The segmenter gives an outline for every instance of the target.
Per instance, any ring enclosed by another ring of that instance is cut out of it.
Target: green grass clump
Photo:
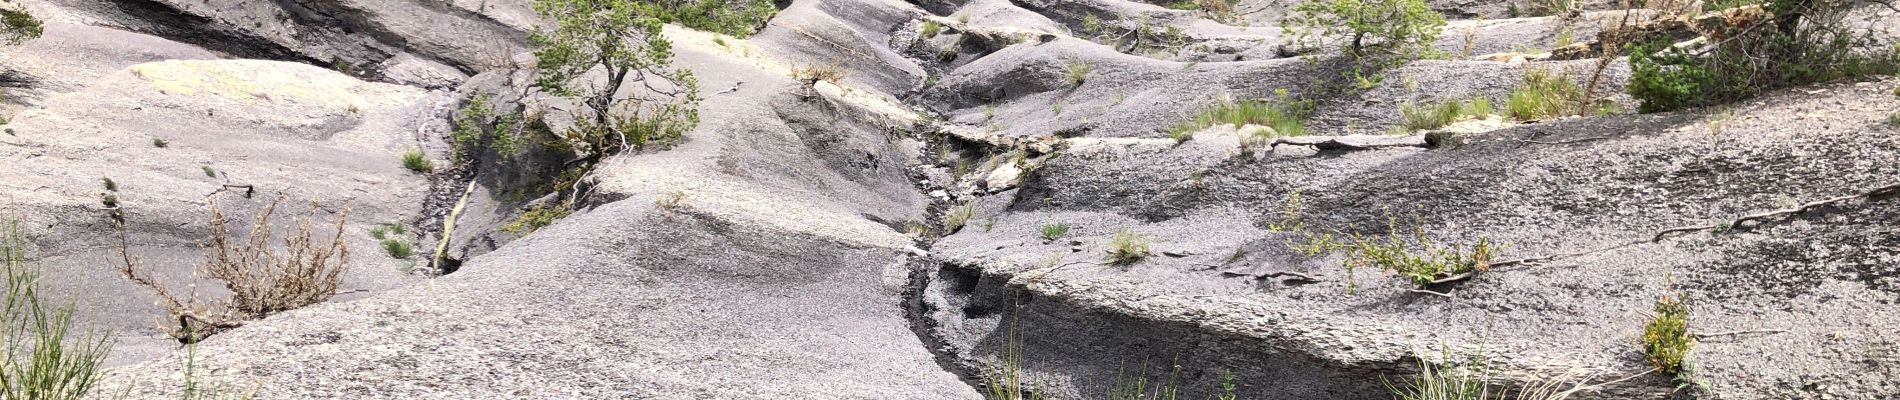
[[[409,150],[402,155],[401,160],[402,164],[405,168],[415,172],[428,172],[434,169],[433,163],[421,150]]]
[[[934,20],[929,20],[927,19],[922,22],[920,30],[920,35],[925,38],[933,38],[941,34],[942,24]]]
[[[414,248],[412,244],[404,240],[392,238],[393,239],[385,239],[381,241],[381,245],[390,257],[400,259],[405,259],[411,257],[414,253]]]
[[[1442,128],[1463,117],[1482,118],[1495,112],[1489,98],[1480,97],[1467,101],[1451,100],[1431,105],[1422,106],[1408,102],[1401,105],[1401,112],[1403,123],[1403,128],[1408,131],[1428,130]]]
[[[572,214],[572,210],[568,209],[565,205],[536,205],[525,211],[512,221],[497,228],[502,231],[517,235],[525,235],[550,225],[560,219]]]
[[[1086,61],[1078,60],[1070,60],[1065,63],[1064,70],[1065,76],[1067,81],[1071,87],[1078,87],[1086,81],[1086,77],[1094,70],[1093,64]]]
[[[1511,386],[1491,384],[1500,373],[1482,353],[1472,356],[1461,365],[1446,365],[1456,360],[1449,348],[1442,348],[1439,358],[1444,364],[1428,361],[1429,357],[1419,353],[1413,357],[1419,360],[1418,372],[1398,382],[1386,381],[1386,386],[1397,400],[1565,400],[1572,395],[1590,388],[1586,383],[1588,377],[1578,372],[1571,372],[1545,377],[1534,378],[1520,385]]]
[[[1687,304],[1671,296],[1665,295],[1655,305],[1653,309],[1654,313],[1645,325],[1642,340],[1642,349],[1646,359],[1660,372],[1667,374],[1675,374],[1682,371],[1684,359],[1691,349],[1694,343],[1687,326],[1687,320],[1690,310]]]
[[[942,223],[942,227],[945,235],[954,233],[963,227],[974,217],[975,209],[973,204],[963,204],[963,205],[951,207],[944,217]]]
[[[169,142],[161,138],[156,138],[156,137],[152,139],[152,143],[155,148],[166,148],[169,146]]]
[[[17,399],[75,400],[85,398],[99,380],[102,364],[111,347],[109,335],[89,329],[75,330],[75,306],[71,304],[56,304],[39,296],[40,270],[27,262],[25,238],[16,220],[0,220],[0,274],[4,275],[5,294],[4,305],[0,309],[0,341],[5,343],[4,358],[0,358],[0,398]]]
[[[1221,124],[1232,124],[1238,126],[1253,125],[1266,126],[1273,130],[1272,136],[1301,136],[1306,133],[1305,122],[1311,110],[1311,104],[1305,101],[1292,99],[1286,90],[1277,90],[1275,100],[1238,100],[1224,99],[1202,111],[1191,119],[1178,124],[1171,128],[1169,132],[1171,136],[1176,138],[1189,137],[1195,132]]]
[[[1467,248],[1456,245],[1441,247],[1431,242],[1426,236],[1422,227],[1415,227],[1409,238],[1401,234],[1396,219],[1388,216],[1388,233],[1384,236],[1353,233],[1349,243],[1333,243],[1331,237],[1325,237],[1325,242],[1313,244],[1322,248],[1299,250],[1310,255],[1335,249],[1345,250],[1343,265],[1349,272],[1361,267],[1374,267],[1405,277],[1417,286],[1423,287],[1453,276],[1487,271],[1500,250],[1487,237],[1481,237]],[[1309,241],[1317,236],[1309,233]]]
[[[1139,261],[1150,254],[1150,239],[1146,236],[1138,234],[1128,229],[1122,229],[1110,239],[1107,260],[1109,264],[1120,265],[1128,265]]]
[[[1040,235],[1043,239],[1052,241],[1058,239],[1067,235],[1071,228],[1068,224],[1059,222],[1052,222],[1042,225],[1039,231]]]
[[[210,166],[206,165],[201,167],[202,171],[205,176],[214,178],[217,177],[217,171]]]
[[[1573,115],[1577,112],[1582,101],[1582,89],[1565,74],[1555,74],[1544,70],[1534,69],[1525,73],[1520,84],[1510,95],[1506,103],[1507,115],[1518,120],[1538,120]]]
[[[1900,112],[1894,112],[1889,115],[1886,121],[1888,126],[1893,128],[1900,129]]]

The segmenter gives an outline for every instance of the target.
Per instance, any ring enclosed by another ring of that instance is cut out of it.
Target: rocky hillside
[[[1686,4],[1485,0],[957,0],[623,1],[596,14],[630,13],[651,20],[558,52],[570,26],[611,27],[616,19],[569,12],[575,0],[0,0],[6,29],[33,31],[0,47],[0,214],[17,221],[48,297],[76,307],[80,325],[112,334],[90,398],[172,398],[221,390],[266,399],[710,398],[729,399],[1663,399],[1889,399],[1900,391],[1900,153],[1900,10],[1881,2],[1800,3],[1810,21],[1785,22],[1787,3]],[[316,301],[258,312],[201,340],[182,330],[216,326],[166,304],[156,290],[202,299],[243,298],[247,287],[207,272],[226,229],[214,229],[214,208],[241,226],[276,198],[282,211],[260,223],[274,262],[312,260],[296,232],[342,243],[334,289],[276,283],[271,291],[315,290]],[[624,43],[632,73],[593,65],[585,43]],[[1850,33],[1834,46],[1772,47],[1783,30]],[[1352,25],[1317,11],[1356,4],[1402,19]],[[1714,61],[1749,53],[1756,76]],[[687,105],[693,117],[660,118],[663,101]],[[1695,56],[1657,68],[1673,47]]]

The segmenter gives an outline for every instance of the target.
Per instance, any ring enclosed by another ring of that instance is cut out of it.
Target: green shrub
[[[699,30],[720,33],[737,37],[748,37],[765,27],[767,22],[779,11],[771,0],[648,0],[657,8],[653,13],[666,21]]]
[[[1426,130],[1441,128],[1463,117],[1481,118],[1494,112],[1488,98],[1481,97],[1470,101],[1450,100],[1427,106],[1421,106],[1408,102],[1401,105],[1401,112],[1404,129],[1409,131]]]
[[[1578,84],[1569,78],[1568,74],[1556,74],[1540,69],[1531,69],[1524,74],[1520,83],[1512,92],[1507,100],[1506,108],[1508,116],[1520,120],[1538,120],[1573,115],[1579,111],[1578,105],[1583,101],[1582,91]]]
[[[1334,45],[1343,46],[1355,66],[1350,77],[1360,81],[1362,86],[1379,81],[1378,71],[1436,54],[1430,47],[1440,34],[1445,21],[1442,15],[1432,10],[1426,0],[1303,0],[1292,9],[1282,22],[1283,30],[1294,42],[1318,48]]]
[[[1169,130],[1170,135],[1178,139],[1213,126],[1224,124],[1232,124],[1237,126],[1258,125],[1272,128],[1274,136],[1301,136],[1305,134],[1305,121],[1311,111],[1311,104],[1306,101],[1293,99],[1287,91],[1278,89],[1274,100],[1239,100],[1223,99],[1203,110],[1191,119],[1177,124]]]
[[[403,154],[401,160],[402,164],[405,168],[415,172],[428,172],[434,169],[433,163],[421,150],[410,150]]]
[[[169,146],[169,142],[163,139],[159,138],[153,138],[152,141],[153,146],[157,148],[165,148]]]
[[[1900,129],[1900,112],[1894,112],[1889,115],[1886,121],[1888,126],[1893,128]]]
[[[413,255],[414,249],[412,244],[404,240],[392,238],[393,239],[385,239],[380,242],[385,251],[390,257],[400,259],[406,259]]]
[[[206,165],[202,165],[201,169],[205,176],[213,178],[217,178],[217,171],[210,166]]]
[[[517,128],[521,126],[521,115],[517,113],[503,113],[498,116],[492,103],[492,97],[487,94],[477,94],[454,115],[451,136],[456,148],[456,157],[464,161],[470,160],[486,151],[491,151],[497,155],[510,155],[516,153],[522,134]],[[404,154],[404,165],[409,166],[408,154]],[[423,155],[419,150],[413,150],[419,156]],[[414,168],[410,170],[423,171]]]
[[[1642,339],[1643,353],[1652,366],[1660,372],[1667,374],[1675,374],[1682,370],[1684,359],[1694,345],[1694,341],[1689,332],[1687,322],[1690,309],[1686,303],[1666,294],[1655,305],[1649,321],[1645,324]]]
[[[1109,264],[1118,265],[1128,265],[1141,260],[1150,254],[1150,238],[1128,229],[1124,229],[1117,232],[1111,239],[1109,243],[1107,260]]]
[[[1767,90],[1854,77],[1890,74],[1900,71],[1900,49],[1882,48],[1876,29],[1854,27],[1843,18],[1855,3],[1830,0],[1769,0],[1763,7],[1767,13],[1761,25],[1719,27],[1710,36],[1723,38],[1711,49],[1677,48],[1664,41],[1631,44],[1628,51],[1632,74],[1626,91],[1641,102],[1638,112],[1653,113],[1730,103],[1754,97]]]
[[[40,269],[28,262],[26,240],[16,220],[0,219],[0,264],[5,280],[4,307],[0,307],[0,340],[5,346],[4,358],[0,358],[0,398],[13,399],[75,400],[86,398],[100,378],[103,361],[110,351],[112,342],[108,334],[90,329],[78,330],[75,326],[75,307],[72,303],[58,304],[41,297]]]
[[[24,11],[0,8],[0,43],[16,45],[38,37],[43,33],[43,25],[40,20]]]
[[[718,11],[730,8],[726,0],[706,0],[691,2],[684,0],[534,0],[535,12],[553,23],[529,36],[534,48],[537,75],[534,87],[578,104],[573,125],[558,133],[562,143],[572,148],[578,159],[568,163],[576,170],[587,171],[608,156],[653,145],[669,146],[678,142],[699,123],[697,80],[690,70],[674,67],[672,44],[662,33],[662,21],[674,20],[690,27],[698,24],[696,20],[714,21],[715,28],[733,26],[729,15]],[[750,0],[745,9],[773,8],[767,0]],[[619,96],[624,92],[637,92],[641,95]],[[630,84],[643,90],[630,90]]]
[[[536,205],[525,211],[510,222],[501,226],[499,230],[520,236],[528,234],[552,224],[558,220],[572,214],[572,210],[564,205]]]

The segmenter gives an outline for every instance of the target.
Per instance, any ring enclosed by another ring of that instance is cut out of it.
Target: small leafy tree
[[[43,26],[41,21],[23,10],[15,10],[0,8],[0,43],[16,45],[38,37],[43,33]]]
[[[641,0],[535,0],[536,12],[555,21],[553,28],[532,34],[539,75],[533,87],[572,100],[583,108],[572,126],[559,134],[582,157],[573,163],[586,170],[606,156],[654,145],[672,145],[698,123],[698,91],[696,79],[690,71],[672,67],[672,43],[660,33],[669,10],[664,3]]]
[[[1298,44],[1313,47],[1341,46],[1354,63],[1354,75],[1364,87],[1377,82],[1377,74],[1369,72],[1398,65],[1431,55],[1430,44],[1437,39],[1445,22],[1443,16],[1432,10],[1424,0],[1302,0],[1283,21],[1283,30]]]

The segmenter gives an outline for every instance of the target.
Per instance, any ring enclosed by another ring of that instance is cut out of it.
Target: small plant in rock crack
[[[1067,235],[1071,228],[1067,223],[1051,221],[1041,226],[1039,231],[1040,237],[1047,241],[1053,241],[1061,238]]]
[[[1441,283],[1449,279],[1487,271],[1500,249],[1485,237],[1479,237],[1467,250],[1459,246],[1438,247],[1427,238],[1422,227],[1415,226],[1413,235],[1409,239],[1401,234],[1395,218],[1388,215],[1388,233],[1382,236],[1352,233],[1350,242],[1333,245],[1344,250],[1346,256],[1342,264],[1350,272],[1360,267],[1377,267],[1384,271],[1402,276],[1421,287],[1436,283]]]
[[[1107,263],[1115,265],[1128,265],[1139,261],[1149,255],[1151,239],[1144,235],[1139,234],[1129,229],[1124,229],[1117,232],[1111,239],[1108,245]]]
[[[567,205],[561,204],[543,204],[530,207],[519,215],[516,219],[498,228],[499,230],[520,236],[524,236],[537,230],[551,225],[558,220],[572,214],[572,210]]]
[[[1653,308],[1653,313],[1645,325],[1641,343],[1646,360],[1659,372],[1667,374],[1676,374],[1682,371],[1685,358],[1695,344],[1686,322],[1690,312],[1689,306],[1675,296],[1665,295],[1657,301]]]
[[[686,196],[685,190],[675,190],[661,195],[655,202],[656,207],[663,211],[671,213],[677,211]]]
[[[942,24],[934,20],[925,19],[921,24],[920,29],[920,36],[927,39],[937,37],[941,32],[942,28]]]
[[[207,177],[216,178],[217,176],[217,171],[210,166],[206,165],[201,166],[202,171]]]
[[[152,145],[156,148],[166,148],[169,146],[169,142],[161,138],[156,138],[156,137],[152,139]]]
[[[424,173],[434,170],[433,162],[419,149],[413,149],[404,153],[401,157],[401,162],[404,168],[415,172]]]
[[[1066,79],[1070,87],[1078,87],[1085,82],[1087,77],[1094,69],[1094,65],[1086,61],[1072,59],[1065,63],[1064,70]]]
[[[975,215],[975,209],[974,204],[968,203],[951,207],[944,216],[942,222],[942,227],[945,235],[951,234],[956,232],[966,225]]]

